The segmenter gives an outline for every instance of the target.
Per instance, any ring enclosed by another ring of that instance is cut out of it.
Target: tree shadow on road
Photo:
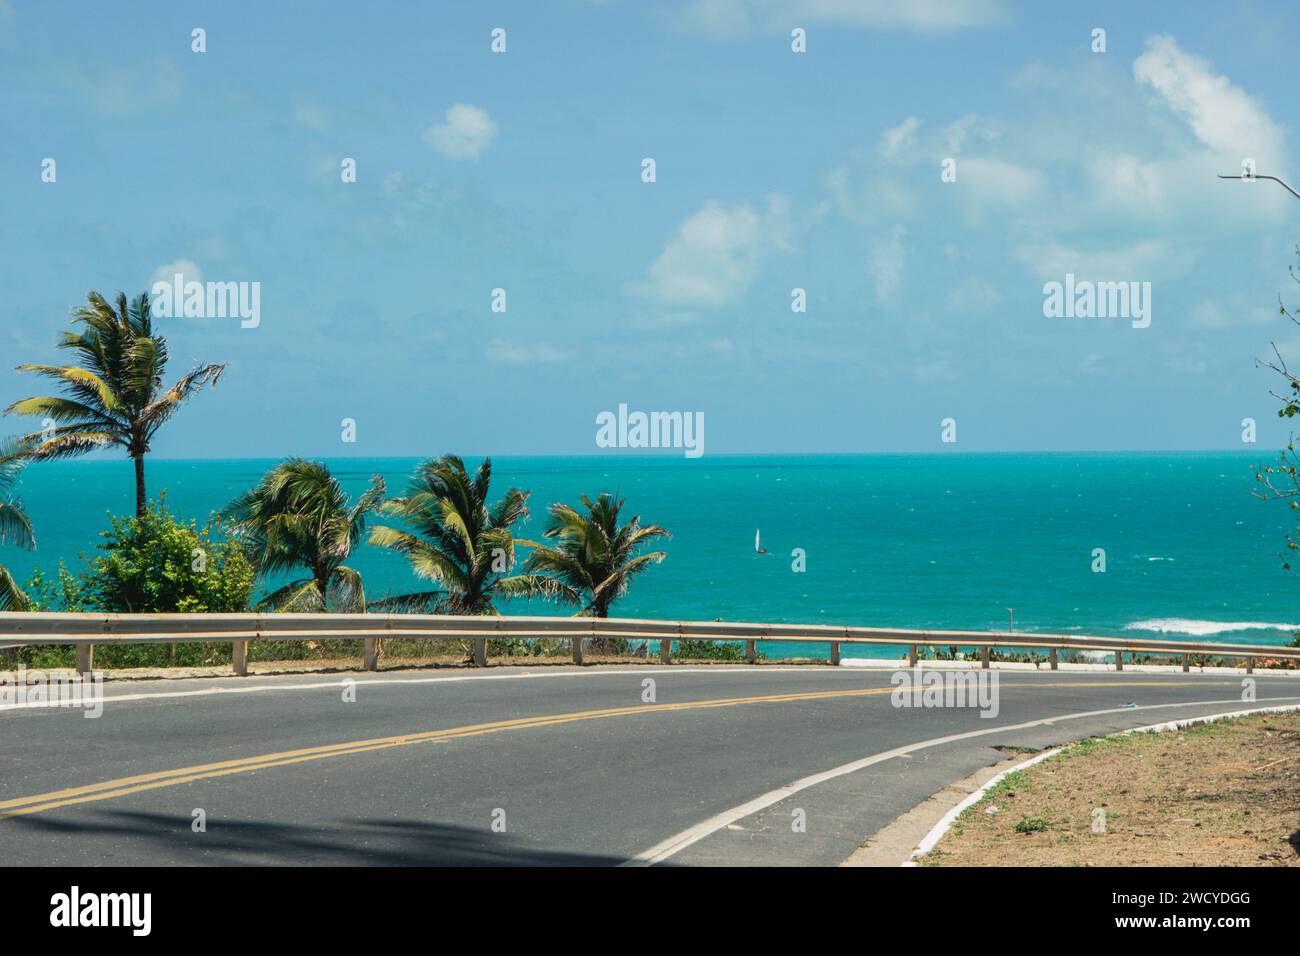
[[[545,848],[511,834],[434,822],[406,820],[338,820],[307,823],[264,822],[208,817],[206,833],[193,833],[190,818],[160,813],[90,810],[73,820],[49,816],[14,817],[2,826],[22,829],[29,839],[7,839],[6,863],[34,865],[321,865],[382,866],[611,866],[624,862],[622,857]]]

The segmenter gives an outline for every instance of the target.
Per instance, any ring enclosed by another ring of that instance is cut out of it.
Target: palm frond
[[[113,387],[102,374],[92,369],[78,366],[60,366],[41,364],[23,364],[16,367],[17,372],[32,372],[55,380],[67,385],[79,386],[94,396],[101,406],[101,412],[116,413],[122,410],[122,400]]]
[[[576,606],[584,603],[581,591],[556,578],[540,574],[521,574],[496,580],[493,585],[493,591],[507,597],[516,598],[553,600],[565,605]]]
[[[0,611],[28,611],[31,605],[30,599],[19,586],[8,569],[0,564]]]
[[[361,575],[353,569],[345,566],[340,566],[334,570],[328,585],[327,604],[348,612],[365,613],[367,608],[364,587]]]
[[[144,408],[140,417],[146,422],[150,436],[172,417],[179,408],[194,394],[206,386],[215,387],[227,366],[223,364],[208,364],[196,369],[175,383],[162,394],[152,398]]]
[[[368,603],[368,610],[373,613],[413,614],[426,613],[432,613],[440,601],[444,599],[447,592],[443,591],[430,591],[394,596]]]
[[[301,612],[324,611],[324,604],[318,588],[312,579],[291,582],[268,595],[256,604],[255,611]]]

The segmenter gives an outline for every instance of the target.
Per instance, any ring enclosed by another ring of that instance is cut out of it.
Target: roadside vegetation
[[[145,460],[156,434],[199,389],[216,385],[226,365],[202,363],[168,387],[162,384],[169,358],[166,341],[155,329],[148,295],[129,300],[120,292],[113,302],[92,291],[56,345],[76,355],[71,365],[23,364],[16,369],[54,380],[63,394],[27,398],[6,408],[6,414],[39,417],[41,428],[0,445],[0,545],[35,549],[36,535],[16,493],[17,478],[28,463],[75,457],[116,444],[134,461],[136,509],[131,517],[111,516],[94,554],[76,571],[61,560],[53,570],[38,569],[23,588],[0,563],[0,610],[168,613],[233,612],[393,612],[496,615],[507,600],[541,601],[573,609],[576,616],[606,617],[637,576],[666,557],[663,551],[644,552],[644,544],[669,534],[660,526],[619,519],[625,501],[608,493],[582,498],[582,510],[553,503],[542,544],[517,538],[514,529],[529,518],[528,491],[513,487],[491,501],[492,463],[486,458],[471,477],[460,457],[444,455],[420,465],[401,496],[389,498],[379,475],[354,501],[324,463],[292,458],[273,467],[255,486],[200,524],[171,514],[164,493],[151,501],[146,491]],[[230,642],[165,645],[97,645],[96,662],[109,667],[221,666],[230,663]],[[421,589],[372,601],[349,557],[367,545],[403,554]],[[250,660],[347,662],[361,657],[361,640],[259,641],[250,646]],[[470,655],[470,641],[389,641],[391,653],[413,661],[453,663]],[[568,640],[489,640],[493,657],[567,658]],[[70,647],[28,647],[0,650],[0,659],[35,667],[70,666],[74,655]],[[610,655],[648,656],[645,644],[595,641],[593,660]],[[699,654],[725,660],[730,651],[700,648]]]
[[[496,503],[489,504],[492,465],[486,458],[471,479],[460,457],[445,456],[422,465],[410,480],[404,496],[391,499],[379,506],[382,514],[402,520],[407,529],[379,525],[370,532],[370,543],[405,556],[415,577],[433,585],[434,589],[398,596],[383,602],[385,608],[399,611],[478,615],[499,613],[496,602],[500,598],[558,597],[560,582],[537,574],[515,574],[516,544],[531,545],[514,537],[513,526],[528,518],[528,492],[510,487]]]
[[[20,455],[20,444],[11,441],[0,445],[0,545],[10,545],[30,549],[35,549],[35,539],[31,523],[14,491],[25,460]],[[29,599],[7,568],[0,564],[0,611],[23,611],[29,608]]]
[[[21,437],[25,456],[36,461],[79,456],[111,445],[121,446],[134,463],[137,518],[144,518],[147,506],[144,460],[154,436],[194,394],[207,385],[215,386],[226,366],[212,363],[198,366],[168,388],[161,384],[169,358],[166,340],[154,331],[149,297],[144,293],[129,303],[122,292],[111,305],[100,293],[90,292],[87,304],[77,310],[73,321],[80,329],[62,334],[57,346],[75,353],[78,362],[70,365],[23,364],[16,369],[52,379],[59,384],[64,395],[27,398],[10,406],[5,413],[41,417],[42,430]]]
[[[231,522],[232,533],[244,546],[259,576],[306,571],[307,577],[290,581],[256,603],[255,611],[314,612],[328,611],[364,612],[366,608],[365,588],[360,573],[344,564],[365,533],[367,519],[382,499],[386,488],[380,476],[374,476],[368,489],[353,503],[324,464],[293,458],[274,467],[253,489],[231,502],[222,512],[222,517]]]

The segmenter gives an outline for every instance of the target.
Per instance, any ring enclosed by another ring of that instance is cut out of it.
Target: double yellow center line
[[[416,744],[446,741],[510,731],[533,729],[607,718],[764,704],[866,697],[891,694],[895,687],[766,695],[600,709],[530,717],[318,746],[125,777],[87,785],[0,801],[0,820],[193,782],[276,767]],[[1194,683],[1112,681],[1059,683],[1045,686],[1183,686]]]

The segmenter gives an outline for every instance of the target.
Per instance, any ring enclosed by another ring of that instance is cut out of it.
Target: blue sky
[[[202,394],[154,443],[157,456],[595,454],[595,415],[618,408],[704,412],[708,453],[865,451],[1240,448],[1241,419],[1258,418],[1261,454],[1285,442],[1269,374],[1254,367],[1271,342],[1300,362],[1300,338],[1276,311],[1300,237],[1300,203],[1272,183],[1218,182],[1252,156],[1260,171],[1293,178],[1295,5],[1283,3],[1020,4],[995,0],[683,0],[654,5],[625,2],[317,4],[311,16],[286,4],[0,2],[1,362],[54,361],[56,335],[87,290],[142,292],[177,264],[200,280],[261,282],[261,326],[224,319],[162,319],[177,376],[196,360],[230,363],[216,392]],[[1151,323],[1043,317],[1043,284],[1066,276],[1152,283]],[[0,403],[43,391],[38,380],[0,372]],[[957,446],[939,444],[942,418],[957,419]],[[357,443],[340,443],[342,418],[357,420]],[[790,51],[792,28],[807,30],[807,53]],[[794,287],[807,289],[807,313],[790,311]],[[490,311],[492,289],[506,289],[507,312]],[[655,158],[657,182],[641,182],[642,158]],[[191,52],[193,28],[206,30],[207,53]],[[488,48],[495,27],[506,29],[506,53]],[[943,159],[956,159],[957,182],[940,181]],[[357,182],[341,182],[343,159],[356,159]],[[57,181],[40,181],[44,158],[56,159]],[[1106,30],[1106,52],[1089,49],[1095,27]]]

